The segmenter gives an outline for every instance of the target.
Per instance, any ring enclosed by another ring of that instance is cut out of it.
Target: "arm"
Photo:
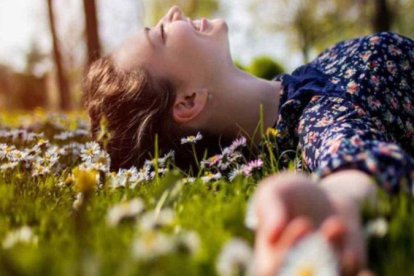
[[[340,200],[345,200],[350,201],[357,204],[357,206],[361,206],[366,200],[371,203],[375,202],[376,193],[377,189],[375,182],[369,175],[361,171],[357,170],[348,169],[339,171],[327,176],[320,181],[320,184],[323,190],[327,193],[329,197],[335,201]]]

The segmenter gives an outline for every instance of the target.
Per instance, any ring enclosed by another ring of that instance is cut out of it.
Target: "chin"
[[[220,18],[211,20],[213,27],[213,33],[223,33],[221,32],[227,33],[228,31],[228,25],[226,21]]]
[[[219,27],[219,29],[224,30],[226,32],[228,32],[229,27],[228,26],[227,22],[223,19],[216,19],[217,21],[217,23]]]

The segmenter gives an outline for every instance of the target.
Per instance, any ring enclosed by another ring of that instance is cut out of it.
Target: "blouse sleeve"
[[[324,96],[316,98],[306,108],[300,119],[298,130],[299,134],[299,141],[305,164],[315,174],[316,178],[322,178],[337,171],[351,168],[363,171],[372,176],[381,187],[390,192],[397,192],[402,188],[412,191],[414,179],[414,159],[408,154],[383,131],[378,130],[376,126],[361,108],[341,98]]]

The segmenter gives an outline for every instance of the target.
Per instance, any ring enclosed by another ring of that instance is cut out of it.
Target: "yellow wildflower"
[[[77,192],[88,193],[95,191],[98,184],[98,178],[99,176],[97,171],[91,170],[83,170],[77,167],[73,170],[74,179],[75,183],[74,187]]]
[[[279,135],[278,129],[277,131],[275,128],[267,128],[266,132],[266,136],[271,137],[278,137]]]

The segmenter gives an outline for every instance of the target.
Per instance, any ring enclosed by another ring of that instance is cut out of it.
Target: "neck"
[[[232,137],[243,135],[251,139],[254,143],[258,143],[261,137],[260,128],[260,115],[262,106],[264,130],[274,125],[278,115],[278,111],[281,89],[281,83],[277,81],[270,81],[255,77],[233,66],[232,69],[221,73],[220,77],[212,88],[213,98],[211,104],[211,116],[209,125],[213,127],[211,131],[216,132],[223,133]]]

